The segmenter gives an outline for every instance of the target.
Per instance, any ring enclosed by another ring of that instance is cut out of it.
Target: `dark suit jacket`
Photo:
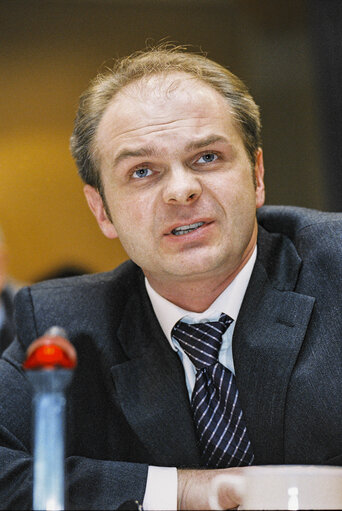
[[[56,324],[65,328],[78,353],[79,364],[69,391],[67,434],[67,485],[70,508],[112,509],[129,498],[143,499],[148,464],[163,466],[198,467],[200,462],[182,366],[177,355],[170,347],[155,317],[145,289],[142,271],[130,261],[112,272],[47,282],[22,290],[17,297],[18,340],[6,351],[0,365],[0,433],[1,453],[0,506],[26,508],[31,505],[31,473],[30,389],[20,367],[26,347],[49,327]],[[242,306],[234,333],[233,352],[240,398],[257,464],[342,464],[342,324],[341,315],[342,215],[321,213],[297,208],[269,208],[261,210],[257,260]]]

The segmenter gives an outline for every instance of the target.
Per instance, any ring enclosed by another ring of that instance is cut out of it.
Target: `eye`
[[[206,163],[210,163],[216,160],[219,157],[214,153],[204,153],[197,161],[197,163],[201,163],[199,164]]]
[[[143,178],[147,177],[152,174],[152,171],[150,169],[146,168],[141,168],[134,171],[132,177],[135,178]]]

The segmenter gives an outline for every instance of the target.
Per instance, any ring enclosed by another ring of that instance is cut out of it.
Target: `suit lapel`
[[[118,334],[119,338],[129,360],[111,368],[112,376],[122,410],[128,422],[149,453],[149,462],[166,466],[197,466],[199,462],[199,455],[196,442],[189,400],[184,379],[184,372],[178,356],[170,347],[156,319],[144,287],[143,280],[139,284],[139,292],[132,295],[127,305]],[[133,317],[131,311],[135,311]]]
[[[242,306],[234,333],[233,348],[236,375],[240,398],[257,463],[283,463],[284,418],[287,390],[293,367],[297,359],[306,331],[314,303],[314,298],[293,292],[300,271],[301,261],[291,242],[278,236],[268,234],[261,229],[258,242],[258,256],[248,289]]]

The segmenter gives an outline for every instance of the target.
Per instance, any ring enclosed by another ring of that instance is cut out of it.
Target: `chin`
[[[166,269],[167,273],[176,277],[183,277],[194,278],[207,275],[209,276],[217,271],[219,266],[217,260],[213,261],[205,261],[203,260],[182,262],[181,264],[170,264]]]

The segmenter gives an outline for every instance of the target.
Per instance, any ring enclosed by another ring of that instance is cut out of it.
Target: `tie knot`
[[[171,335],[177,340],[184,351],[188,356],[197,369],[210,366],[218,361],[218,356],[222,341],[222,336],[233,321],[230,317],[222,313],[218,321],[214,321],[191,324],[186,323],[180,320],[173,327]]]

